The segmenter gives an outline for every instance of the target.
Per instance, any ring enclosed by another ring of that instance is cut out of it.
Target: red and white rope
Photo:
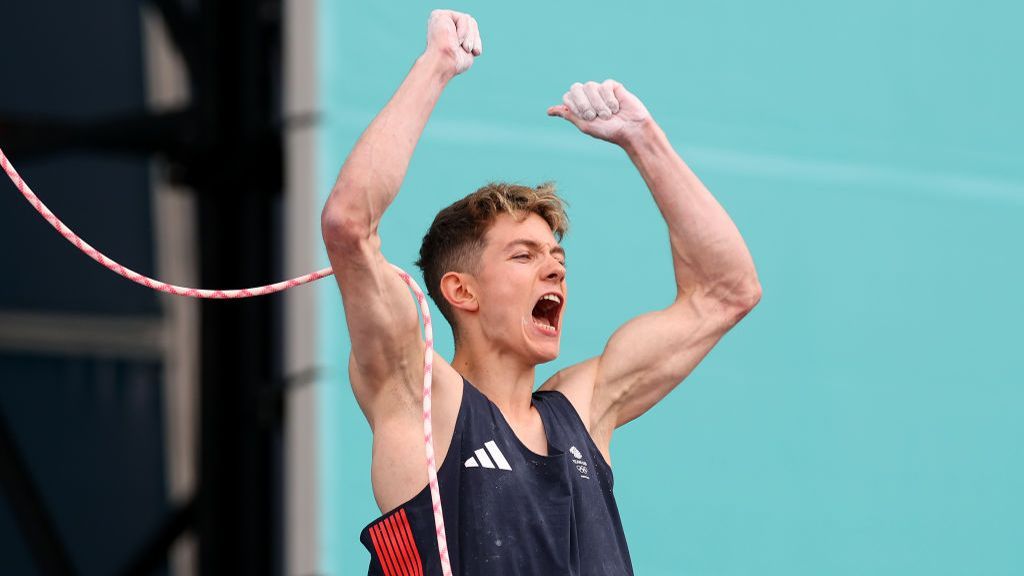
[[[396,266],[392,265],[401,278],[413,291],[423,315],[424,338],[426,343],[424,359],[423,408],[423,427],[428,479],[430,489],[438,550],[444,576],[451,576],[452,574],[448,552],[442,505],[438,485],[435,456],[432,439],[432,414],[431,409],[433,345],[432,324],[426,299],[416,282],[407,273]]]
[[[329,267],[298,277],[277,283],[251,288],[231,290],[213,290],[184,287],[165,283],[138,273],[109,258],[84,241],[58,219],[33,192],[0,149],[0,165],[24,197],[51,226],[74,246],[101,265],[129,280],[155,290],[181,296],[214,299],[235,299],[266,295],[311,282],[333,274],[333,270]],[[439,553],[444,576],[452,576],[448,553],[442,506],[438,486],[435,457],[432,440],[432,424],[431,405],[433,349],[432,326],[428,305],[422,290],[411,276],[397,266],[391,265],[413,292],[423,316],[424,336],[425,342],[423,396],[423,424],[426,460]]]

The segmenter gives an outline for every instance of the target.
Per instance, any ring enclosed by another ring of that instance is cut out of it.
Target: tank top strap
[[[614,477],[610,468],[594,441],[577,410],[563,393],[554,390],[536,391],[533,396],[534,404],[540,412],[550,448],[558,452],[573,452],[580,449],[585,445],[588,453],[593,455],[593,462],[603,470],[607,477],[610,485],[614,484]]]
[[[575,408],[563,393],[552,390],[534,392],[533,397],[534,404],[540,412],[548,438],[549,444],[563,452],[573,440],[581,435],[589,437],[589,433]]]

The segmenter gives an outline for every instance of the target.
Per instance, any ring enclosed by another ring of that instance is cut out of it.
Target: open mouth
[[[542,296],[535,305],[532,312],[533,323],[542,330],[548,333],[553,334],[557,333],[558,320],[563,303],[563,298],[559,295],[554,293],[550,293]]]

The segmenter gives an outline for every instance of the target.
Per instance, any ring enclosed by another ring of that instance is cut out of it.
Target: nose
[[[548,258],[548,265],[546,269],[544,279],[556,282],[560,282],[564,279],[566,272],[564,265],[552,256]]]

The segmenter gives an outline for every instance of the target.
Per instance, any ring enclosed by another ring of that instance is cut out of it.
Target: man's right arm
[[[471,66],[474,58],[482,50],[476,23],[469,15],[446,11],[434,11],[429,20],[427,47],[392,98],[361,136],[345,162],[322,213],[322,231],[329,258],[341,291],[352,347],[351,369],[356,395],[370,421],[377,394],[384,390],[410,393],[409,399],[418,402],[422,345],[415,304],[402,281],[383,257],[378,229],[382,215],[398,193],[416,144],[435,105],[448,81]]]

